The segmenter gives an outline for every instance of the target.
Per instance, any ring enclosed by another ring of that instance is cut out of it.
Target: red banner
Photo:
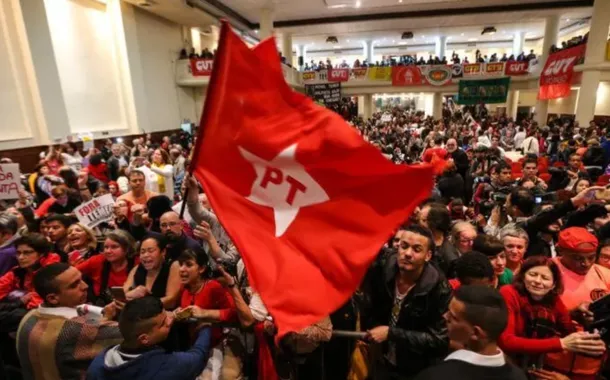
[[[529,66],[529,62],[527,61],[510,61],[506,62],[505,70],[505,74],[509,76],[526,75],[528,74]]]
[[[193,76],[210,76],[212,72],[213,64],[213,60],[208,59],[192,58],[190,61],[191,71]]]
[[[349,79],[349,69],[345,68],[343,69],[329,69],[328,72],[328,81],[331,82],[341,82],[348,81]]]
[[[482,64],[478,63],[473,63],[475,64],[464,64],[463,67],[463,76],[481,75],[482,68]]]
[[[550,55],[546,62],[540,78],[540,88],[538,98],[542,100],[561,98],[565,97],[569,95],[574,73],[574,67],[585,53],[586,49],[586,45],[579,45],[571,48],[559,51]]]
[[[415,66],[393,66],[392,69],[392,86],[405,86],[422,85],[422,75],[419,67]]]
[[[485,73],[488,75],[502,75],[504,72],[504,62],[495,62],[491,63],[487,63],[485,66]]]

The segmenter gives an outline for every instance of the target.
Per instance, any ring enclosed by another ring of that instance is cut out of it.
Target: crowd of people
[[[586,35],[582,35],[576,36],[567,41],[563,41],[560,46],[552,45],[550,49],[550,53],[553,53],[579,45],[583,45],[587,43],[589,33],[584,34]]]
[[[248,274],[239,254],[195,178],[186,173],[194,139],[184,131],[153,141],[150,135],[133,138],[129,145],[108,140],[103,147],[83,152],[73,143],[50,147],[23,185],[19,199],[0,204],[0,378],[45,380],[98,379],[365,379],[597,379],[606,374],[607,310],[605,297],[610,291],[610,197],[604,185],[608,182],[607,167],[610,162],[610,131],[592,121],[586,128],[568,120],[554,120],[542,127],[528,118],[518,123],[505,117],[490,117],[479,107],[458,109],[446,107],[440,121],[421,113],[394,107],[365,120],[347,110],[346,116],[362,136],[396,164],[447,163],[430,196],[397,231],[388,231],[388,238],[355,294],[340,308],[313,325],[276,340],[277,328],[260,295],[249,285]],[[113,217],[92,227],[77,218],[74,210],[88,200],[109,194],[114,198]],[[338,330],[361,331],[360,340],[332,336]]]
[[[339,64],[334,65],[330,59],[324,61],[320,60],[317,64],[313,59],[308,63],[304,64],[303,71],[318,71],[335,68],[354,68],[377,67],[406,66],[404,65],[427,65],[485,63],[504,62],[512,62],[517,61],[522,62],[535,60],[537,56],[532,49],[529,54],[522,52],[517,55],[504,53],[500,58],[495,52],[489,56],[481,54],[480,50],[476,50],[473,61],[469,61],[468,57],[464,55],[463,60],[457,53],[453,52],[450,60],[445,56],[441,57],[430,55],[427,59],[422,56],[412,55],[388,56],[380,61],[370,62],[366,60],[361,61],[357,58],[351,67],[345,59]]]

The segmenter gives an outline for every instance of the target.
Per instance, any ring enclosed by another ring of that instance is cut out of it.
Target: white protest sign
[[[382,115],[381,120],[383,122],[391,122],[392,120],[392,114],[386,113]]]
[[[83,151],[87,152],[91,149],[94,148],[94,140],[93,135],[90,131],[85,133],[81,133],[78,135],[79,139],[83,142]]]
[[[19,165],[15,163],[8,164],[0,164],[0,199],[19,199],[19,191],[21,187],[20,180],[20,174]]]
[[[114,201],[111,194],[105,194],[105,195],[95,198],[85,203],[74,209],[74,212],[81,223],[91,228],[95,227],[101,223],[110,221],[113,216],[113,209]]]

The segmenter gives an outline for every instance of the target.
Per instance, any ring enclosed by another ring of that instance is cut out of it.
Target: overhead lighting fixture
[[[339,49],[342,47],[340,46],[336,45],[338,46],[333,46],[334,49]]]
[[[399,42],[399,45],[407,45],[407,42]]]
[[[466,34],[462,33],[461,32],[461,36],[464,36]]]
[[[256,29],[254,30],[255,34],[258,34],[260,32],[258,31],[260,30]]]
[[[339,4],[335,5],[331,5],[327,6],[327,8],[332,9],[345,8],[349,5],[345,4]]]
[[[570,22],[570,21],[569,17],[567,20],[566,18],[566,22]]]
[[[357,0],[355,4],[356,9],[357,8],[360,8],[361,4],[361,1],[359,0]]]
[[[496,28],[492,26],[487,26],[489,27],[484,27],[483,32],[482,30],[481,35],[489,34],[492,35],[496,33],[497,32]]]
[[[479,40],[476,38],[469,38],[468,41],[470,42],[474,42]]]
[[[392,43],[395,43],[397,41],[393,40],[392,39]]]
[[[347,40],[348,44],[350,41],[348,38]]]
[[[397,1],[400,3],[401,3],[404,1],[402,0]]]
[[[408,31],[410,32],[406,32],[402,33],[401,38],[402,39],[413,39],[414,36],[412,32]]]

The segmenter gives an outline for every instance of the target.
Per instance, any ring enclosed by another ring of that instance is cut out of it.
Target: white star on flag
[[[275,224],[275,237],[281,237],[295,219],[300,208],[325,202],[330,199],[323,188],[310,176],[302,165],[296,161],[295,156],[297,144],[293,144],[282,151],[272,161],[267,161],[249,152],[242,147],[238,147],[241,155],[252,164],[256,172],[256,178],[252,186],[251,194],[246,198],[256,204],[273,208]]]

